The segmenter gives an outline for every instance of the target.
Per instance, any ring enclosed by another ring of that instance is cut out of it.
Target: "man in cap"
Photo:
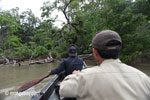
[[[73,46],[72,45],[69,49],[69,57],[63,60],[57,68],[50,71],[49,70],[50,75],[58,74],[64,71],[65,71],[65,76],[66,76],[70,74],[73,74],[71,73],[75,70],[80,70],[81,71],[83,67],[83,59],[77,56],[77,51],[75,47]]]
[[[118,33],[114,31],[109,30],[105,30],[96,34],[92,40],[93,54],[96,60],[98,61],[99,65],[98,65],[94,67],[85,69],[80,72],[74,72],[75,74],[70,75],[66,77],[62,83],[60,84],[60,88],[59,92],[61,96],[66,97],[75,97],[79,100],[150,100],[150,78],[145,74],[137,69],[134,68],[121,62],[118,58],[121,48],[122,42],[120,37]]]

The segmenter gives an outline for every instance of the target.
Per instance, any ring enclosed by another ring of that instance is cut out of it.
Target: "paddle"
[[[42,77],[31,81],[26,83],[18,89],[18,92],[22,92],[37,84],[43,80],[43,79],[47,78],[50,74],[49,72],[48,74]]]
[[[48,74],[42,77],[31,81],[26,83],[18,89],[18,92],[22,92],[37,84],[43,80],[43,79],[47,78],[50,74],[49,72]],[[88,67],[87,66],[85,62],[84,63],[84,69]]]

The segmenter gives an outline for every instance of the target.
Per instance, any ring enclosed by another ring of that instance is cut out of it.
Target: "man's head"
[[[104,59],[112,59],[110,58],[114,59],[118,58],[120,51],[122,43],[121,39],[118,33],[114,31],[108,30],[103,30],[105,31],[98,32],[93,38],[92,43],[92,47],[96,50],[100,57],[102,57]]]
[[[77,51],[75,47],[73,46],[72,45],[69,49],[69,56],[77,56]]]

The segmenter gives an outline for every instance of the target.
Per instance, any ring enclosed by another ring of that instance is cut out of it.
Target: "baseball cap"
[[[119,43],[122,44],[122,41],[118,33],[114,31],[110,30],[103,30],[105,31],[98,32],[93,38],[91,45],[92,47],[97,49],[100,50],[111,50],[120,49],[121,47],[121,45],[107,46],[107,43],[113,40],[121,42]]]
[[[72,45],[69,49],[69,56],[77,56],[77,51],[75,47],[73,46]]]

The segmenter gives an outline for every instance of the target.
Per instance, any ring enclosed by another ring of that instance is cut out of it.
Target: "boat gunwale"
[[[32,97],[32,100],[48,100],[51,95],[55,89],[55,87],[59,81],[62,81],[64,77],[64,73],[60,73],[59,75],[55,75],[46,85],[46,87],[45,85],[43,89],[42,87],[42,90],[38,93]]]

